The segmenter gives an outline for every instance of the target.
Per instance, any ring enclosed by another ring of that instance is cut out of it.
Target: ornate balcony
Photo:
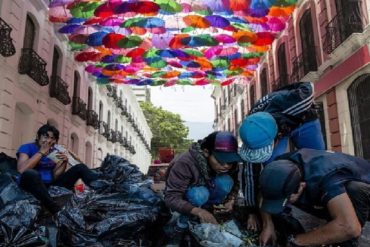
[[[99,135],[100,134],[106,138],[108,139],[109,137],[109,133],[110,135],[108,124],[103,121],[100,121],[99,131]]]
[[[87,111],[87,115],[86,122],[87,126],[91,126],[95,129],[99,129],[99,124],[98,115],[95,111],[91,110],[89,110]]]
[[[78,115],[81,119],[86,120],[87,114],[87,107],[85,102],[79,97],[73,97],[72,106],[72,114],[74,115]]]
[[[128,142],[126,137],[123,137],[123,143],[121,143],[122,146],[126,148],[128,148],[129,147]]]
[[[10,36],[12,29],[1,17],[0,19],[0,54],[5,57],[8,57],[14,55],[16,51],[14,45]]]
[[[49,79],[47,75],[47,73],[45,69],[46,65],[46,63],[33,49],[29,48],[24,48],[23,47],[21,56],[18,67],[18,72],[21,74],[26,74],[31,77],[34,81],[38,83],[39,85],[44,86],[49,84]]]
[[[49,93],[50,97],[54,97],[55,98],[65,105],[67,105],[71,103],[71,99],[68,92],[68,86],[66,82],[62,80],[59,76],[55,75],[51,77],[49,89]]]
[[[351,15],[347,17],[342,13],[337,15],[330,21],[326,27],[326,33],[324,42],[323,46],[327,54],[331,53],[348,38],[351,34],[355,33],[359,33],[363,32],[363,27],[362,18],[360,12],[354,11]]]
[[[106,85],[108,91],[107,96],[112,97],[114,101],[117,101],[118,98],[117,89],[115,86],[112,86],[108,84],[107,87]]]
[[[293,60],[293,65],[292,74],[290,78],[290,82],[295,82],[299,81],[307,74],[311,71],[316,71],[317,69],[316,54],[316,47],[312,47],[308,48],[308,52],[307,50],[303,55],[303,53]]]
[[[121,144],[122,146],[124,142],[123,134],[119,131],[117,131],[117,142]]]
[[[118,136],[119,138],[118,131],[115,131],[111,129],[110,131],[110,135],[109,136],[108,141],[111,141],[113,143],[117,143],[119,141]]]

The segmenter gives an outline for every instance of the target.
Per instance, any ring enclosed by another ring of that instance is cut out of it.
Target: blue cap
[[[242,147],[239,151],[239,154],[243,160],[253,163],[261,163],[267,161],[271,157],[273,150],[273,145],[275,137],[276,137],[278,128],[275,120],[271,114],[264,112],[257,112],[247,117],[243,122],[239,130],[240,137],[243,143]]]
[[[259,180],[262,197],[261,205],[261,209],[266,212],[272,214],[279,214],[283,211],[285,206],[289,199],[290,195],[297,192],[300,183],[302,178],[301,172],[299,168],[296,164],[291,161],[287,160],[276,160],[266,165],[262,172]]]

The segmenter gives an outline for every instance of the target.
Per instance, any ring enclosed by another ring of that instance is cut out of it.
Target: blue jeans
[[[193,205],[197,207],[201,207],[204,205],[216,205],[221,203],[227,196],[230,192],[234,184],[233,180],[230,175],[225,174],[221,174],[223,175],[218,175],[212,179],[210,187],[202,186],[196,186],[189,188],[186,192],[186,199]]]
[[[273,153],[271,157],[265,164],[267,164],[272,161],[278,156],[285,153],[288,145],[289,139],[291,139],[294,145],[297,149],[306,148],[314,149],[319,150],[324,150],[325,146],[320,123],[318,119],[307,122],[298,127],[291,132],[289,136],[286,136],[280,139],[274,148]]]

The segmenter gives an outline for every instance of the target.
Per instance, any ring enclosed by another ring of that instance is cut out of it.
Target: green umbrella
[[[213,67],[216,68],[227,68],[229,65],[229,61],[227,59],[223,59],[219,58],[219,59],[212,60],[209,62],[211,62]]]
[[[151,74],[151,78],[156,78],[160,77],[165,74],[167,73],[163,71],[156,71],[158,72],[153,72],[155,73]]]
[[[154,48],[152,48],[148,50],[143,54],[143,58],[149,58],[156,57],[158,56],[157,52],[158,54],[158,49]]]
[[[177,84],[180,85],[192,85],[192,81],[188,79],[181,79],[177,81]]]
[[[182,34],[183,33],[187,33],[195,30],[195,28],[191,26],[184,28],[181,29]]]
[[[147,19],[143,17],[134,17],[136,18],[132,18],[128,19],[121,24],[120,27],[128,28],[131,27],[135,27],[139,26],[138,23],[141,23],[139,22]]]
[[[166,83],[168,81],[164,80],[154,80],[152,84],[150,85],[153,86],[160,86]]]
[[[224,74],[229,77],[232,76],[241,74],[243,71],[241,68],[237,68],[239,69],[232,70],[228,70],[228,69],[224,71]]]
[[[245,31],[252,31],[250,27],[249,28],[248,24],[244,23],[231,23],[231,26],[235,27],[237,29]]]
[[[90,18],[94,16],[94,13],[95,9],[102,3],[94,3],[82,2],[78,4],[77,4],[70,9],[70,12],[73,17],[80,18]]]
[[[119,55],[115,60],[117,61],[115,62],[122,63],[131,63],[132,58],[131,57],[127,57],[122,55]]]
[[[131,48],[139,46],[143,41],[139,36],[131,35],[132,36],[127,36],[117,42],[117,46],[121,48]]]
[[[158,4],[161,10],[170,13],[177,13],[181,12],[182,8],[181,4],[180,4],[173,0],[154,0],[155,3]]]
[[[244,53],[240,56],[243,58],[253,58],[260,57],[264,55],[264,53],[260,52],[251,52],[249,53]]]
[[[162,68],[166,67],[167,63],[160,57],[153,57],[148,59],[150,60],[148,62],[146,59],[146,61],[148,65],[149,66],[153,68]]]
[[[81,44],[69,41],[68,43],[71,48],[71,51],[79,51],[84,49],[87,48],[87,45],[83,44]]]
[[[194,49],[183,49],[183,50],[186,54],[198,57],[204,57],[204,54],[198,50]]]

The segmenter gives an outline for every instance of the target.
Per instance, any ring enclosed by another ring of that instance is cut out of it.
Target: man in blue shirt
[[[265,166],[260,178],[260,184],[262,197],[261,210],[273,215],[281,214],[287,204],[291,203],[299,208],[320,218],[327,219],[328,223],[308,232],[292,236],[288,240],[291,246],[311,246],[333,244],[339,244],[339,246],[357,246],[357,239],[360,235],[362,226],[369,220],[370,208],[370,162],[354,156],[327,151],[308,149],[300,149],[300,150],[280,156],[274,161]]]
[[[60,186],[72,190],[78,179],[82,179],[85,184],[89,184],[98,178],[98,175],[92,171],[84,164],[79,164],[72,167],[66,171],[68,160],[66,154],[60,152],[55,155],[61,161],[57,163],[47,157],[47,155],[55,150],[55,145],[58,141],[59,137],[59,131],[53,126],[46,124],[39,128],[35,142],[24,144],[20,146],[17,152],[17,166],[18,170],[21,174],[19,178],[19,184],[21,188],[35,196],[53,214],[60,210],[60,206],[55,203],[48,193],[47,187],[51,185]]]

